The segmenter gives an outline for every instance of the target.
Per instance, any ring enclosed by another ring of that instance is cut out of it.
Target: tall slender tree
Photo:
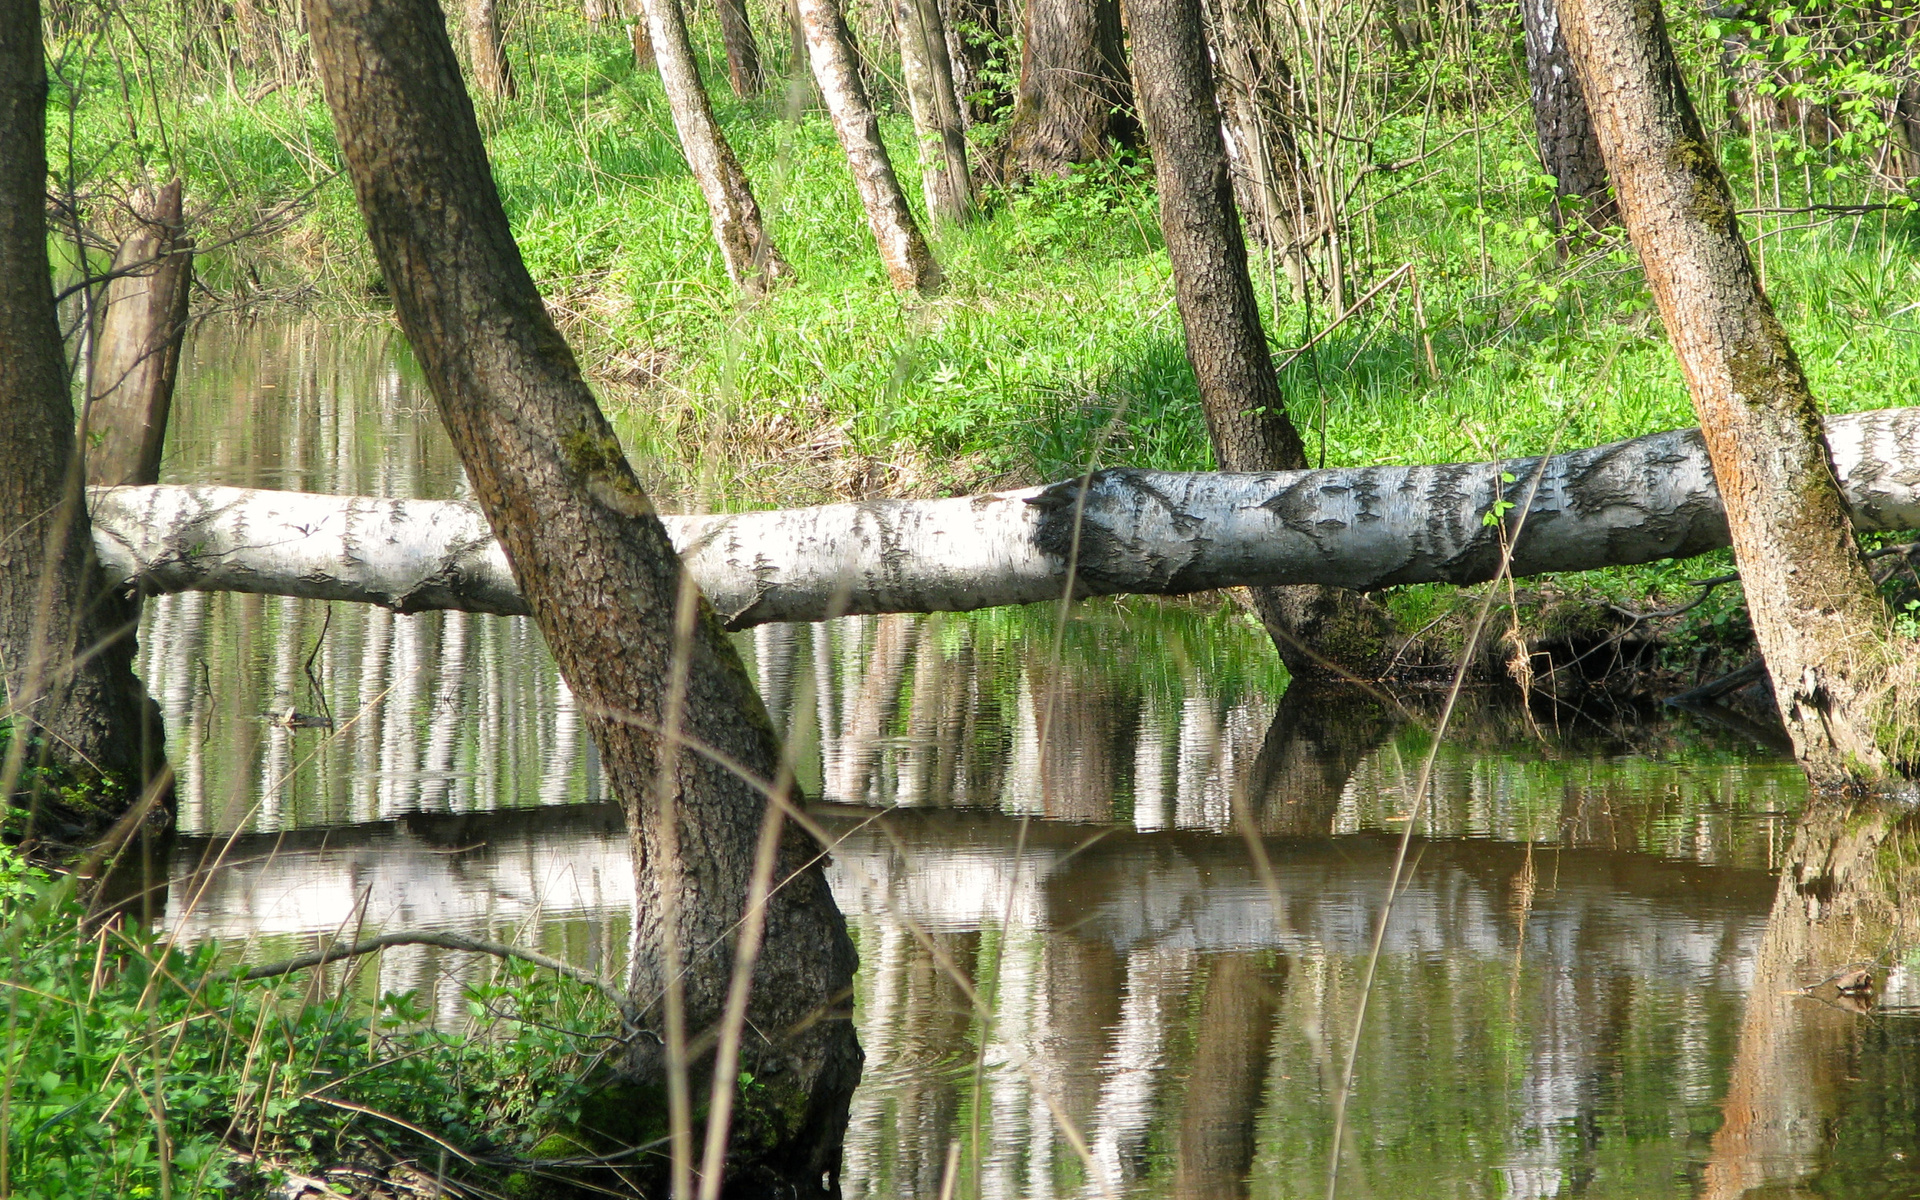
[[[1553,213],[1556,228],[1565,228],[1569,210],[1591,229],[1603,229],[1617,221],[1618,211],[1611,195],[1607,171],[1561,27],[1558,0],[1521,0],[1520,6],[1534,122],[1542,165],[1556,180],[1556,200]]]
[[[758,96],[766,87],[766,78],[757,41],[745,0],[714,0],[720,25],[730,84],[736,96],[746,99]]]
[[[936,222],[961,223],[969,217],[973,202],[971,178],[967,163],[965,131],[954,85],[947,31],[937,0],[893,0],[891,11],[900,49],[902,70],[915,130],[927,211]]]
[[[615,1095],[592,1134],[613,1146],[638,1147],[666,1123],[683,1149],[690,1116],[676,1050],[693,1040],[695,1083],[713,1069],[711,1032],[722,1022],[749,894],[756,845],[779,766],[779,747],[763,705],[713,611],[693,586],[525,268],[513,238],[435,0],[306,0],[313,48],[345,163],[399,316],[481,505],[597,745],[611,791],[625,810],[635,852],[636,902],[629,988],[641,1036],[622,1038]],[[776,1194],[816,1195],[834,1169],[861,1057],[847,1011],[856,953],[824,879],[819,845],[789,823],[780,834],[766,927],[768,952],[754,960],[737,1070],[752,1074],[756,1101],[737,1120],[728,1165]]]
[[[939,289],[944,278],[912,213],[880,135],[877,117],[860,76],[852,39],[839,0],[795,0],[813,74],[847,158],[884,265],[895,288],[926,293]]]
[[[714,116],[708,94],[699,75],[680,0],[645,0],[649,39],[685,157],[707,203],[715,238],[731,281],[750,293],[758,293],[791,271],[768,234],[748,178]]]
[[[1176,298],[1216,460],[1221,470],[1244,472],[1303,469],[1308,465],[1302,441],[1288,415],[1262,327],[1247,260],[1217,108],[1199,0],[1130,0],[1135,79],[1155,165],[1161,226],[1173,268]],[[1310,586],[1254,589],[1255,604],[1291,673],[1301,677],[1334,674],[1371,675],[1385,654],[1390,622],[1383,611],[1346,589]]]
[[[1836,785],[1888,773],[1920,756],[1906,649],[1896,644],[1888,612],[1862,562],[1807,376],[1762,286],[1738,226],[1737,206],[1691,103],[1657,3],[1640,0],[1560,0],[1564,31],[1625,221],[1687,382],[1726,511],[1751,618],[1795,752],[1815,784]]]
[[[83,468],[47,253],[45,115],[48,94],[39,0],[0,0],[0,431],[0,643],[0,709],[11,725],[4,761],[0,761],[0,805],[6,804],[31,756],[63,766],[93,786],[30,796],[29,836],[72,846],[94,840],[147,800],[138,817],[150,829],[172,824],[172,798],[157,713],[132,669],[137,607],[99,572],[83,497]]]
[[[495,99],[512,99],[516,93],[515,81],[505,50],[498,0],[467,0],[465,18],[467,42],[474,81],[481,91]]]
[[[999,148],[1000,174],[1009,183],[1032,176],[1061,174],[1074,165],[1092,161],[1136,140],[1138,129],[1132,111],[1119,0],[1029,0],[1024,9],[1021,68],[1010,123]]]

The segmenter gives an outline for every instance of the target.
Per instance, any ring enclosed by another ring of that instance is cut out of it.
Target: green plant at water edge
[[[471,1177],[515,1164],[546,1127],[576,1119],[584,1091],[574,1082],[598,1033],[614,1026],[603,1002],[522,964],[498,967],[492,981],[468,993],[478,1029],[462,1034],[433,1029],[416,993],[388,994],[369,1004],[347,987],[308,986],[303,977],[245,982],[214,943],[184,948],[134,925],[89,922],[69,880],[32,868],[11,850],[0,849],[0,1002],[5,1005],[0,1035],[0,1194],[31,1200],[101,1197],[212,1197],[252,1191],[291,1170],[311,1175],[345,1163],[376,1171],[400,1161]]]

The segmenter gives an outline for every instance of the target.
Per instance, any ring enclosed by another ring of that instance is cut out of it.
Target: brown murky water
[[[1058,637],[1052,611],[860,620],[759,630],[740,639],[838,843],[832,881],[861,949],[857,1018],[869,1065],[852,1113],[843,1186],[854,1197],[941,1195],[993,1197],[1326,1195],[1335,1090],[1426,735],[1375,707],[1286,694],[1262,635],[1238,614],[1184,605],[1085,604]],[[1358,1053],[1338,1191],[1342,1196],[1920,1196],[1920,986],[1908,964],[1920,856],[1899,810],[1809,810],[1797,770],[1762,750],[1690,724],[1613,730],[1564,718],[1536,736],[1512,713],[1474,707],[1439,751],[1435,791],[1415,830],[1410,880],[1394,901]],[[376,611],[253,596],[175,596],[150,603],[142,666],[165,707],[183,790],[170,924],[268,957],[347,927],[454,928],[525,940],[606,973],[620,970],[634,886],[619,815],[603,802],[590,745],[537,635],[520,619]],[[418,496],[459,496],[465,484],[410,365],[380,330],[258,324],[202,330],[186,363],[170,479]],[[393,948],[378,961],[380,991],[418,990],[445,1021],[460,1021],[471,960],[425,948]],[[1883,982],[1873,1008],[1812,983],[1868,960]],[[283,730],[262,717],[282,704],[333,715],[333,730]],[[1233,814],[1237,797],[1253,815],[1272,874],[1264,881]]]

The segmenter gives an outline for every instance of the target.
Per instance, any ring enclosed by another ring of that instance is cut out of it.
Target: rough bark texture
[[[1314,239],[1313,202],[1304,159],[1286,116],[1299,108],[1288,63],[1274,48],[1278,41],[1263,0],[1210,0],[1207,6],[1213,62],[1219,76],[1223,128],[1233,172],[1236,201],[1256,239],[1282,258],[1295,298],[1303,295],[1308,282],[1306,248]]]
[[[684,952],[687,1029],[710,1030],[721,1017],[763,804],[761,792],[696,749],[666,755],[659,732],[675,719],[694,746],[711,747],[762,780],[774,777],[779,748],[763,707],[733,648],[703,600],[691,627],[683,710],[669,719],[680,563],[522,263],[498,197],[477,126],[434,0],[307,0],[314,51],[348,171],[400,319],[514,577],[595,739],[610,789],[626,811],[635,854],[636,894],[630,987],[643,1026],[663,1038],[668,897],[676,898],[673,935]],[[756,1079],[756,1095],[735,1123],[730,1160],[736,1168],[772,1173],[802,1194],[814,1194],[834,1167],[861,1056],[847,1015],[855,951],[825,882],[812,839],[789,825],[782,840],[765,941],[755,973],[740,1067]],[[621,1066],[625,1081],[582,1119],[603,1144],[638,1145],[662,1132],[665,1072],[659,1040],[636,1038]],[[670,827],[655,799],[671,796],[679,819]]]
[[[1129,0],[1137,90],[1155,164],[1161,226],[1173,268],[1176,297],[1216,460],[1226,472],[1297,470],[1307,466],[1304,447],[1287,413],[1265,337],[1249,272],[1215,96],[1199,0]],[[1388,617],[1362,597],[1318,587],[1256,591],[1253,600],[1291,674],[1374,676],[1387,646]]]
[[[713,114],[710,99],[700,78],[680,0],[645,0],[650,40],[685,158],[705,198],[718,245],[730,279],[744,290],[756,294],[792,272],[767,233],[750,182]]]
[[[514,78],[504,49],[498,0],[468,0],[466,15],[468,50],[475,84],[484,94],[496,99],[512,99],[516,93]]]
[[[1802,763],[1817,785],[1886,774],[1893,766],[1880,744],[1892,647],[1888,613],[1860,559],[1848,513],[1807,378],[1762,287],[1738,228],[1736,206],[1687,95],[1657,5],[1639,0],[1561,0],[1565,30],[1624,217],[1689,387],[1725,504],[1755,634],[1774,682],[1778,705]],[[1894,730],[1909,743],[1911,728]]]
[[[1608,174],[1562,31],[1557,0],[1520,0],[1535,129],[1542,165],[1556,180],[1556,197],[1577,198],[1578,204],[1565,206],[1557,198],[1553,212],[1556,229],[1566,227],[1569,207],[1590,229],[1603,229],[1618,221],[1618,210],[1611,195]]]
[[[1025,7],[1021,72],[1008,131],[999,149],[1000,175],[1012,184],[1034,175],[1063,175],[1071,166],[1104,157],[1116,145],[1132,145],[1137,133],[1125,58],[1119,0],[1029,0]]]
[[[794,510],[663,518],[669,535],[723,619],[735,627],[848,613],[958,611],[1060,598],[1073,555],[1076,594],[1174,594],[1220,587],[1317,583],[1362,590],[1416,582],[1472,583],[1492,578],[1500,560],[1499,535],[1481,520],[1495,500],[1523,501],[1539,460],[1230,475],[1100,471],[1078,506],[1078,482],[946,501],[876,501]],[[151,591],[228,590],[369,602],[407,611],[441,608],[524,614],[526,606],[478,510],[460,502],[333,497],[209,487],[106,489],[93,494],[95,536],[107,566]],[[1729,544],[1727,522],[1700,434],[1687,429],[1551,457],[1514,553],[1513,574],[1585,570],[1700,554]],[[1920,408],[1835,417],[1827,425],[1846,498],[1859,529],[1920,529]]]
[[[745,0],[715,0],[728,68],[729,81],[736,96],[745,99],[757,96],[764,90],[766,81],[758,46]]]
[[[23,763],[50,761],[104,786],[92,791],[32,795],[29,837],[69,845],[91,842],[138,800],[149,781],[162,790],[146,819],[148,829],[171,825],[172,807],[158,717],[133,671],[135,607],[107,583],[96,560],[83,497],[81,467],[47,254],[45,124],[47,89],[38,0],[0,0],[0,432],[0,681],[0,712],[10,713],[13,734],[0,773],[0,787],[13,784]]]
[[[185,235],[180,181],[174,180],[152,196],[139,195],[134,203],[139,226],[119,247],[112,269],[128,272],[112,280],[105,289],[103,313],[92,353],[91,396],[85,415],[87,482],[96,486],[157,484],[181,346],[184,338],[192,276],[192,245]]]
[[[943,22],[948,32],[949,55],[953,73],[956,97],[961,106],[962,120],[968,126],[996,121],[1012,101],[1008,91],[998,80],[990,80],[996,43],[1007,34],[1007,20],[1002,0],[942,0]]]
[[[839,0],[795,0],[813,74],[846,155],[884,266],[894,287],[924,293],[937,290],[944,280],[906,201],[879,132],[876,115],[861,79],[850,33]]]
[[[640,20],[631,23],[628,28],[635,70],[648,71],[657,70],[657,58],[647,20],[643,14]]]
[[[916,134],[926,207],[935,222],[962,223],[970,216],[973,202],[962,119],[954,88],[947,33],[937,0],[893,0],[891,9],[900,48],[902,71]]]

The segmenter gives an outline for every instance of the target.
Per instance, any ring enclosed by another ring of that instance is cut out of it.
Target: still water
[[[1062,628],[1050,609],[763,628],[738,638],[837,844],[831,880],[861,951],[856,1014],[868,1067],[852,1113],[842,1187],[857,1196],[1138,1197],[1324,1196],[1335,1092],[1426,735],[1380,706],[1287,694],[1262,633],[1226,607],[1107,602],[1081,606]],[[1810,809],[1796,768],[1754,745],[1694,724],[1610,728],[1471,705],[1439,752],[1435,789],[1416,826],[1410,880],[1394,900],[1357,1059],[1339,1190],[1344,1196],[1920,1196],[1920,983],[1906,966],[1920,856],[1898,811]],[[605,803],[589,739],[538,637],[522,619],[380,610],[236,595],[178,595],[149,603],[141,667],[167,713],[184,826],[167,921],[189,939],[218,938],[266,958],[346,929],[453,928],[531,943],[607,974],[619,973],[634,887],[620,815]],[[258,324],[202,328],[184,362],[168,480],[392,495],[459,497],[466,486],[417,377],[391,335],[377,328]],[[465,1019],[461,987],[487,964],[428,948],[391,948],[373,968],[380,991],[417,990],[448,1023]],[[1876,1005],[1813,985],[1860,961],[1880,964]],[[285,729],[263,718],[286,705],[332,718],[333,729]],[[1238,801],[1257,826],[1271,875],[1264,878],[1234,817]]]

